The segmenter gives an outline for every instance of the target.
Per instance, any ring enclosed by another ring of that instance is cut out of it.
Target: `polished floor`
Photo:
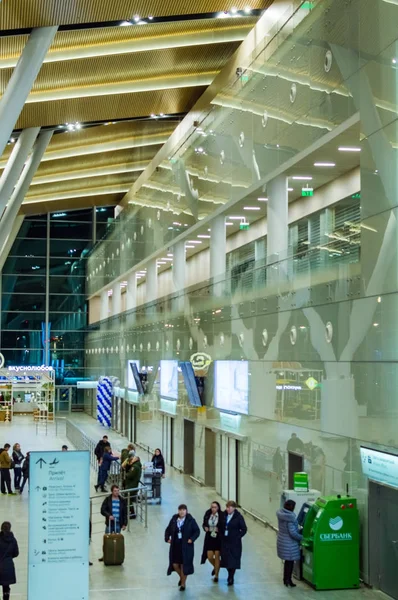
[[[148,529],[138,522],[132,522],[131,532],[126,534],[126,561],[122,567],[105,567],[97,561],[101,554],[103,523],[101,515],[93,514],[93,536],[91,548],[91,559],[94,564],[90,569],[90,599],[95,600],[108,600],[110,593],[119,600],[147,600],[155,597],[160,600],[168,600],[180,596],[176,574],[167,578],[168,547],[163,540],[164,529],[179,503],[185,502],[200,525],[205,510],[218,495],[206,488],[200,488],[184,475],[168,470],[163,486],[163,500],[161,505],[153,505],[149,507]],[[225,570],[221,572],[220,583],[212,583],[210,564],[200,565],[203,536],[195,544],[195,574],[188,578],[185,598],[215,599],[227,598],[259,600],[265,597],[276,600],[299,597],[303,600],[313,598],[317,600],[373,600],[387,598],[383,594],[366,589],[356,591],[316,592],[301,582],[296,589],[286,589],[281,584],[281,562],[277,559],[275,551],[275,533],[247,517],[248,533],[243,542],[244,549],[242,569],[237,575],[234,588],[227,587]],[[10,520],[20,546],[20,556],[16,561],[18,582],[12,589],[12,598],[27,600],[27,555],[28,493],[22,496],[0,497],[0,518]],[[23,451],[43,449],[60,449],[64,442],[71,446],[65,438],[64,427],[59,425],[57,435],[53,424],[46,431],[42,428],[37,431],[29,417],[19,417],[11,424],[0,424],[0,444],[20,442]],[[88,416],[73,417],[76,422],[90,437],[100,438],[104,431]],[[125,441],[120,435],[109,433],[114,448],[122,449]],[[148,458],[141,452],[143,461]]]

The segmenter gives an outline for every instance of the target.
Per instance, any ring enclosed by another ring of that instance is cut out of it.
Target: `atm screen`
[[[304,503],[298,515],[297,519],[299,526],[303,527],[307,515],[311,507],[311,504],[307,503]]]

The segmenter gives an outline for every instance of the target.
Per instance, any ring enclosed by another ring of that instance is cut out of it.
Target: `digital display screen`
[[[398,456],[391,454],[382,452],[364,447],[360,447],[360,452],[363,473],[370,479],[379,483],[388,485],[395,488],[398,488]]]
[[[160,360],[160,394],[162,398],[170,399],[174,400],[178,400],[178,361],[174,360]]]
[[[215,361],[215,394],[214,403],[215,407],[219,409],[242,414],[248,414],[249,408],[249,372],[248,361]]]
[[[138,391],[137,386],[131,366],[133,364],[135,364],[139,373],[140,369],[140,361],[138,360],[128,360],[127,363],[127,388],[134,391]]]

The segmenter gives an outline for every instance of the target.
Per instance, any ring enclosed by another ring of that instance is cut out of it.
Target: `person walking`
[[[294,511],[296,503],[292,500],[287,500],[282,509],[277,511],[278,525],[277,548],[277,556],[284,561],[284,569],[283,582],[286,587],[296,587],[292,580],[294,561],[301,560],[300,542],[303,536],[299,533],[297,519]]]
[[[123,470],[125,471],[125,476],[124,480],[125,484],[125,489],[129,490],[136,489],[139,487],[142,471],[142,465],[139,456],[132,456],[125,461],[122,465]],[[135,520],[136,516],[134,505],[136,501],[137,495],[137,491],[130,493],[129,517]]]
[[[119,460],[119,456],[113,456],[109,444],[104,449],[101,460],[98,472],[98,476],[97,485],[94,486],[97,493],[99,487],[102,492],[106,492],[105,484],[108,477],[108,474],[111,467],[112,462]]]
[[[22,475],[23,479],[22,480],[22,484],[20,488],[19,492],[21,495],[26,484],[29,479],[30,459],[30,452],[27,452],[22,468]]]
[[[4,444],[4,448],[0,449],[0,466],[1,488],[1,493],[4,495],[8,494],[14,495],[16,494],[12,491],[11,482],[11,478],[10,471],[13,465],[9,452],[10,448],[10,444]]]
[[[165,531],[165,542],[170,545],[169,554],[169,565],[167,575],[171,575],[174,570],[178,574],[179,578],[178,584],[180,591],[186,590],[186,581],[188,576],[194,573],[194,543],[200,535],[200,530],[193,516],[188,513],[188,508],[184,503],[178,506],[178,513],[172,517]]]
[[[105,447],[110,446],[107,435],[104,435],[102,439],[98,442],[94,451],[95,454],[99,464],[101,460],[105,450]]]
[[[11,524],[8,522],[3,522],[0,529],[0,586],[2,586],[3,594],[3,600],[10,600],[10,586],[16,583],[16,575],[15,571],[14,558],[18,557],[19,553],[18,543],[11,530]]]
[[[14,488],[16,492],[19,491],[22,474],[22,464],[25,458],[21,451],[21,447],[19,443],[15,443],[13,447],[12,459],[14,463]]]
[[[233,501],[228,501],[226,505],[226,510],[224,514],[225,518],[225,524],[224,535],[222,536],[221,557],[221,567],[227,569],[228,573],[228,586],[234,585],[234,578],[236,570],[241,569],[242,543],[242,539],[247,532],[247,527],[243,516],[237,509],[237,504]]]
[[[203,528],[206,533],[204,543],[201,564],[205,564],[207,559],[213,566],[212,576],[214,576],[214,582],[217,583],[220,569],[221,545],[222,539],[225,529],[225,517],[218,502],[214,501],[204,515],[203,524]]]
[[[115,484],[111,488],[111,494],[104,499],[101,508],[101,513],[105,518],[105,526],[106,524],[105,533],[107,534],[116,533],[120,533],[121,531],[126,529],[128,521],[127,508],[127,503],[125,499],[120,496],[120,488]],[[103,563],[103,556],[98,560]]]
[[[166,476],[165,475],[165,463],[164,458],[160,449],[158,448],[157,448],[154,453],[151,460],[154,469],[158,469],[162,471],[162,477]]]

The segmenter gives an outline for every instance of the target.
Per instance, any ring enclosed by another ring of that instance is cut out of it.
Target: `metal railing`
[[[146,486],[141,486],[120,491],[120,495],[126,500],[128,513],[129,517],[127,527],[127,531],[130,532],[130,515],[135,514],[137,520],[147,528],[148,526],[148,514],[147,510],[148,506],[148,494]],[[90,518],[92,525],[92,533],[99,533],[94,531],[95,527],[100,524],[102,528],[101,532],[103,532],[103,527],[104,523],[101,514],[101,508],[103,501],[110,493],[102,493],[90,497]],[[101,521],[94,518],[97,514],[101,516]]]
[[[80,428],[70,421],[71,420],[66,419],[66,437],[73,445],[77,450],[82,450],[90,452],[90,463],[92,468],[96,470],[98,469],[98,463],[97,458],[95,455],[96,441],[91,438],[84,433]]]

